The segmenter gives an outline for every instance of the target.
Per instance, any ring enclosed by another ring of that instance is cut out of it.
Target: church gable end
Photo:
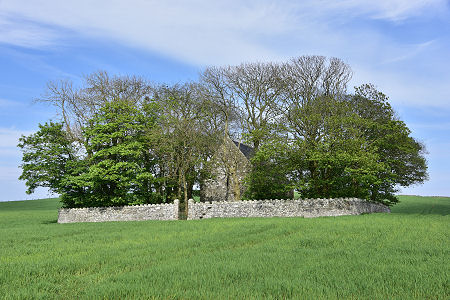
[[[253,148],[238,142],[234,141],[227,137],[224,142],[212,158],[210,164],[210,170],[211,178],[204,181],[201,191],[201,201],[233,201],[240,200],[245,191],[244,180],[251,168],[251,165],[249,159],[253,154]]]

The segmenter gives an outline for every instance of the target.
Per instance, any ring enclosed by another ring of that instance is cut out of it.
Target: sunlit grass
[[[0,298],[9,299],[53,298],[66,299],[91,298],[147,298],[180,299],[302,298],[306,299],[329,298],[380,299],[449,299],[450,225],[450,198],[402,196],[400,204],[393,208],[391,214],[380,214],[309,219],[298,218],[236,219],[213,219],[193,221],[159,221],[56,224],[58,199],[0,203]]]

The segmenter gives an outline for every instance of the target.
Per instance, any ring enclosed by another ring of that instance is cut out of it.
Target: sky
[[[39,123],[57,119],[55,109],[32,101],[44,94],[47,81],[68,79],[80,84],[82,76],[101,70],[118,75],[138,75],[157,83],[180,83],[198,78],[198,73],[206,66],[234,65],[244,62],[283,61],[302,55],[321,55],[340,58],[351,66],[354,73],[349,89],[364,83],[371,83],[388,96],[399,117],[412,131],[412,136],[427,145],[430,180],[423,184],[402,189],[401,194],[420,195],[450,196],[450,0],[306,0],[302,1],[232,0],[161,1],[141,0],[65,0],[0,0],[0,201],[36,199],[50,196],[45,189],[39,189],[33,194],[27,196],[25,182],[17,180],[21,173],[21,153],[17,146],[19,137],[36,131]]]

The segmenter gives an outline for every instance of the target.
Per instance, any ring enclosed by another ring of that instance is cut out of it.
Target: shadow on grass
[[[52,219],[54,220],[46,220],[41,223],[43,224],[53,224],[57,223],[57,219]]]

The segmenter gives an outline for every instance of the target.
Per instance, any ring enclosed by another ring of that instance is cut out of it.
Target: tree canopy
[[[398,117],[388,101],[388,97],[369,84],[356,87],[354,93],[347,92],[347,85],[352,75],[351,68],[340,59],[317,56],[302,56],[282,63],[246,63],[235,66],[209,67],[202,72],[198,82],[171,85],[153,84],[139,77],[125,76],[111,76],[105,72],[99,72],[86,76],[83,85],[77,88],[69,81],[49,82],[46,93],[38,100],[53,103],[61,117],[60,122],[46,122],[36,133],[21,138],[18,146],[23,150],[22,179],[26,181],[30,194],[38,186],[47,187],[53,192],[60,194],[66,207],[103,206],[165,202],[178,198],[186,200],[191,197],[194,189],[212,175],[206,166],[227,136],[253,146],[252,170],[244,182],[235,182],[237,191],[244,183],[247,188],[242,198],[290,198],[294,189],[304,198],[354,197],[391,204],[397,201],[395,194],[399,186],[407,186],[423,182],[428,176],[424,145],[413,138],[409,129]]]

